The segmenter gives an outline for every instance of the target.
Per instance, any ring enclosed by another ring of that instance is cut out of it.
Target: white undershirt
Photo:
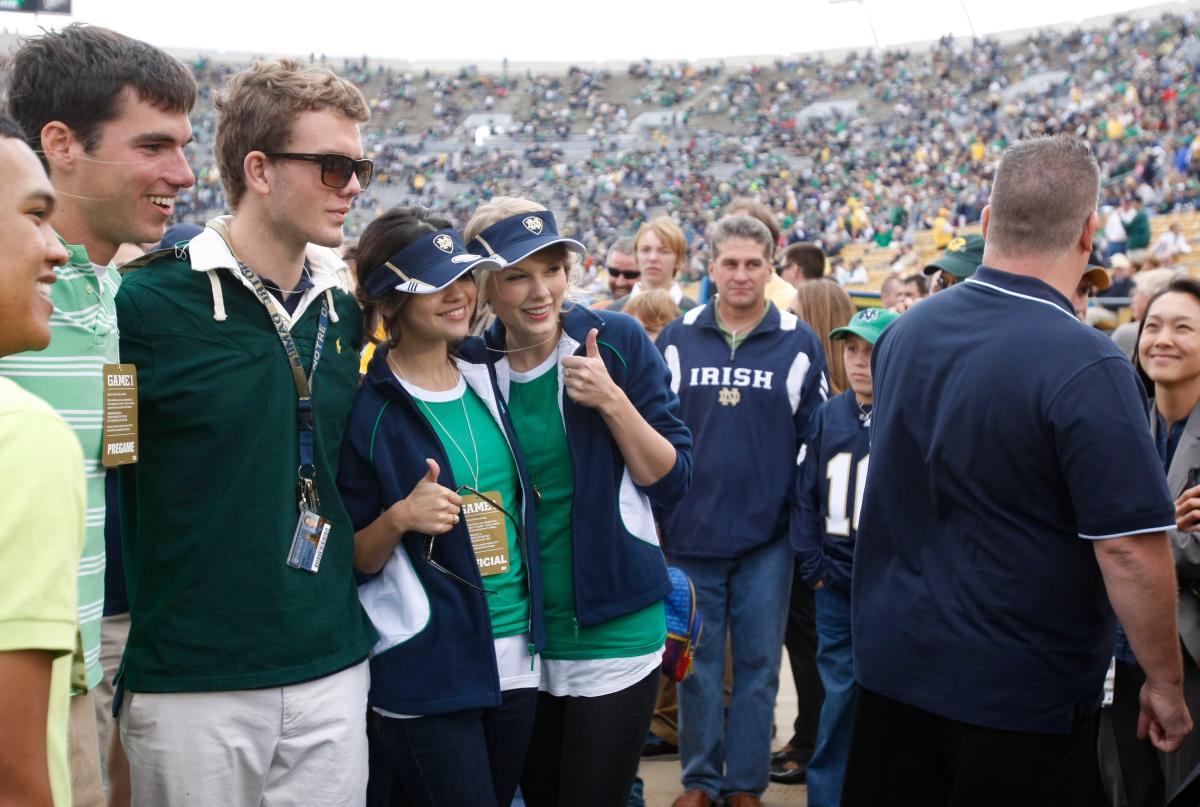
[[[637,656],[620,658],[575,660],[555,659],[543,659],[541,667],[542,673],[539,689],[557,697],[598,697],[621,691],[640,681],[660,666],[663,652],[661,648],[657,651]],[[522,372],[511,371],[511,380],[515,383],[527,383],[537,379],[554,369],[558,364],[557,353],[553,353],[534,369]]]
[[[529,652],[530,638],[528,633],[494,639],[494,648],[501,692],[538,687],[541,679],[541,660],[539,656],[531,656]],[[453,388],[443,391],[431,391],[408,382],[393,371],[394,375],[410,395],[421,400],[432,403],[443,403],[459,399],[466,393],[466,385],[461,376]],[[392,713],[374,706],[374,711],[384,717],[400,719],[414,719],[423,715],[407,715]]]

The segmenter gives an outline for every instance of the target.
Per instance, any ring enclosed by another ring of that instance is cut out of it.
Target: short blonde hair
[[[673,276],[686,266],[688,255],[687,240],[682,230],[668,215],[662,215],[643,223],[639,228],[635,237],[635,261],[638,244],[647,233],[654,233],[662,243],[675,254],[676,260],[673,269]]]
[[[660,330],[679,316],[679,308],[667,290],[663,289],[648,289],[630,297],[623,310],[627,314],[636,317],[647,329]]]
[[[311,65],[301,59],[282,58],[268,61],[259,61],[230,78],[223,92],[216,94],[213,104],[219,116],[215,138],[214,151],[226,195],[231,206],[236,209],[246,189],[244,162],[246,155],[253,151],[276,152],[284,150],[291,137],[293,125],[298,116],[306,112],[331,109],[360,124],[370,119],[369,107],[358,88],[329,69]]]

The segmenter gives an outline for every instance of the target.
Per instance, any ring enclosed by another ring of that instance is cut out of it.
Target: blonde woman
[[[686,238],[681,228],[668,216],[663,215],[641,224],[635,238],[635,259],[637,268],[641,273],[641,279],[631,290],[629,295],[614,302],[609,310],[624,311],[627,304],[640,293],[652,289],[663,289],[668,291],[681,314],[700,305],[697,301],[685,295],[675,278],[687,262],[688,254]]]
[[[497,319],[482,339],[468,340],[463,352],[485,349],[526,458],[535,496],[547,641],[542,654],[542,679],[533,734],[521,790],[528,805],[624,806],[633,781],[656,698],[665,632],[662,600],[671,589],[651,506],[669,506],[686,494],[691,478],[691,435],[676,414],[679,405],[665,363],[637,322],[628,316],[564,304],[570,272],[584,245],[559,235],[554,215],[535,202],[500,196],[477,210],[463,232],[472,252],[503,258],[504,269],[477,273],[480,301]]]

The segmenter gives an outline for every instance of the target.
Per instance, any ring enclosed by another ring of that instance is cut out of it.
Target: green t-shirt
[[[460,485],[469,485],[493,499],[493,493],[499,496],[499,503],[515,517],[520,518],[518,506],[518,475],[512,454],[500,427],[477,394],[461,380],[457,387],[445,392],[433,392],[405,383],[405,387],[416,399],[418,408],[434,428],[449,458],[454,479]],[[525,567],[512,521],[508,517],[500,516],[505,525],[509,566],[507,571],[489,575],[481,563],[482,583],[487,594],[493,637],[498,638],[522,634],[529,630],[530,606]],[[460,491],[465,498],[470,492]]]
[[[527,373],[512,373],[509,404],[515,430],[523,448],[534,486],[540,498],[536,508],[543,584],[543,596],[547,641],[543,654],[544,658],[574,660],[633,657],[655,652],[662,646],[665,636],[664,606],[661,600],[641,610],[612,619],[599,625],[580,628],[576,617],[574,591],[572,536],[572,515],[575,490],[572,460],[559,407],[556,357]]]
[[[76,646],[76,569],[84,543],[85,502],[83,460],[78,440],[64,421],[46,403],[6,379],[0,377],[0,490],[5,491],[5,514],[0,523],[0,653],[41,649],[53,654],[46,738],[49,771],[54,804],[66,807],[71,804],[67,733],[72,653]]]

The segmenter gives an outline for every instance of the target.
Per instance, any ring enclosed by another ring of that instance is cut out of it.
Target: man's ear
[[[981,234],[985,241],[987,240],[987,234],[990,222],[990,205],[986,205],[981,212]]]
[[[1085,254],[1090,255],[1092,251],[1094,242],[1094,237],[1101,224],[1098,212],[1093,211],[1085,222],[1080,236],[1079,245]]]
[[[66,124],[61,121],[51,121],[44,125],[40,133],[40,147],[48,165],[54,170],[61,172],[68,171],[74,166],[76,155],[82,150],[83,144],[74,131]]]
[[[251,151],[245,157],[243,163],[244,181],[247,189],[252,190],[261,195],[268,195],[270,190],[270,183],[268,177],[268,159],[262,151]]]

